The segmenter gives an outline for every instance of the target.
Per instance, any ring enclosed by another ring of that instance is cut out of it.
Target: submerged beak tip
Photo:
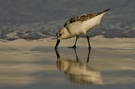
[[[55,46],[54,49],[57,49],[58,45],[59,45],[60,41],[58,38]]]

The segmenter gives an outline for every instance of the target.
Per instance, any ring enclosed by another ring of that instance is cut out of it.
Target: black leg
[[[76,48],[76,44],[78,39],[78,36],[76,36],[75,44],[74,44],[73,48]]]
[[[76,48],[76,44],[78,39],[78,36],[76,36],[76,38],[74,46],[70,47],[67,48],[74,48],[75,49]]]
[[[91,49],[89,47],[88,51],[87,62],[88,64],[89,60]]]
[[[77,54],[76,49],[74,49],[76,57],[76,62],[79,62],[79,59]]]
[[[89,40],[89,36],[86,36],[88,43],[89,49],[91,49],[90,41]]]

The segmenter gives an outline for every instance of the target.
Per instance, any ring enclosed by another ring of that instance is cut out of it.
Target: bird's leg
[[[74,49],[76,57],[76,62],[80,61],[79,60],[76,50],[77,49]]]
[[[89,49],[91,49],[90,41],[89,40],[89,36],[86,36],[88,43]]]
[[[87,62],[88,64],[89,60],[91,49],[89,47],[88,51]]]
[[[78,39],[78,36],[76,36],[76,38],[74,46],[70,47],[67,48],[74,48],[75,49],[76,48],[76,44]]]
[[[71,48],[76,48],[76,44],[78,39],[78,36],[76,36],[76,38],[74,46]]]

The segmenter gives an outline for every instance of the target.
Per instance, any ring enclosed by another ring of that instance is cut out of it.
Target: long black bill
[[[57,58],[60,58],[60,55],[57,49],[55,49],[56,54]]]
[[[60,40],[57,40],[55,47],[56,50],[60,42]]]

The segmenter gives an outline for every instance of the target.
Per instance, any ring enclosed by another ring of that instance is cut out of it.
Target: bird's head
[[[68,33],[67,28],[63,27],[65,28],[63,28],[56,33],[57,39],[60,40],[69,38],[69,31]]]
[[[57,39],[56,46],[55,44],[55,49],[56,49],[60,42],[60,40],[70,38],[71,36],[67,28],[63,27],[65,28],[63,28],[56,33]]]

